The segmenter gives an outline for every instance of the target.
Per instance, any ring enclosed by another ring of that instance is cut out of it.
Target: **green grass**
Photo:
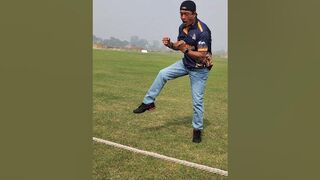
[[[154,152],[168,156],[214,167],[220,169],[227,170],[227,131],[228,127],[227,120],[227,59],[216,59],[214,69],[210,72],[205,93],[205,111],[203,141],[199,144],[191,143],[192,131],[192,104],[189,77],[185,76],[168,82],[156,100],[156,111],[133,115],[132,110],[140,104],[145,94],[159,71],[180,59],[182,55],[178,53],[151,53],[145,54],[133,52],[93,50],[93,116],[94,121],[93,136],[140,149]],[[165,161],[104,145],[93,143],[94,154],[93,159],[93,179],[143,179],[147,178],[156,179],[223,179],[223,177],[192,168]]]

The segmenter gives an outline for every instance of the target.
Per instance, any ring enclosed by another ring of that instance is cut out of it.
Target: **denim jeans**
[[[154,102],[156,97],[157,97],[164,86],[168,80],[171,80],[182,76],[189,75],[191,85],[191,89],[193,105],[193,120],[192,124],[193,128],[199,129],[203,129],[203,124],[204,104],[203,100],[205,87],[208,76],[209,71],[207,68],[199,69],[187,69],[183,64],[182,60],[180,60],[166,68],[160,70],[157,76],[144,98],[143,103],[148,104]]]

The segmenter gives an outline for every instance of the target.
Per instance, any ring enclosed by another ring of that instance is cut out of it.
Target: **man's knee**
[[[193,104],[194,108],[200,110],[198,109],[203,109],[204,107],[203,97],[194,97],[193,100]]]
[[[163,79],[167,81],[168,79],[169,81],[169,77],[167,71],[164,69],[163,69],[159,71],[158,75]]]
[[[198,104],[202,104],[204,99],[204,93],[202,92],[194,92],[193,90],[192,95],[192,96],[194,103]]]

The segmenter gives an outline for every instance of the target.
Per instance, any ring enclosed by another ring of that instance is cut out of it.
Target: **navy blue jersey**
[[[212,54],[211,51],[211,40],[212,42],[211,36],[211,32],[209,28],[208,28],[206,24],[197,19],[196,19],[195,23],[189,27],[184,27],[184,23],[180,25],[179,30],[178,41],[181,40],[185,41],[192,49],[193,51],[197,51],[208,52]],[[184,55],[183,60],[184,65],[188,68],[202,68],[205,66],[202,66],[198,60],[194,59],[193,59],[187,55]]]

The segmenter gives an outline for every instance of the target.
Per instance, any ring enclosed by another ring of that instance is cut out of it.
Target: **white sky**
[[[106,39],[112,36],[124,40],[130,40],[130,37],[136,35],[140,38],[146,39],[149,41],[156,40],[161,41],[162,37],[167,36],[175,40],[178,34],[178,28],[181,23],[179,12],[180,3],[184,0],[93,0],[93,34],[99,37]],[[227,18],[228,10],[228,0],[194,0],[197,6],[198,18],[208,25],[212,33],[212,51],[223,50],[227,51],[228,41],[227,33],[228,29],[228,16]]]

